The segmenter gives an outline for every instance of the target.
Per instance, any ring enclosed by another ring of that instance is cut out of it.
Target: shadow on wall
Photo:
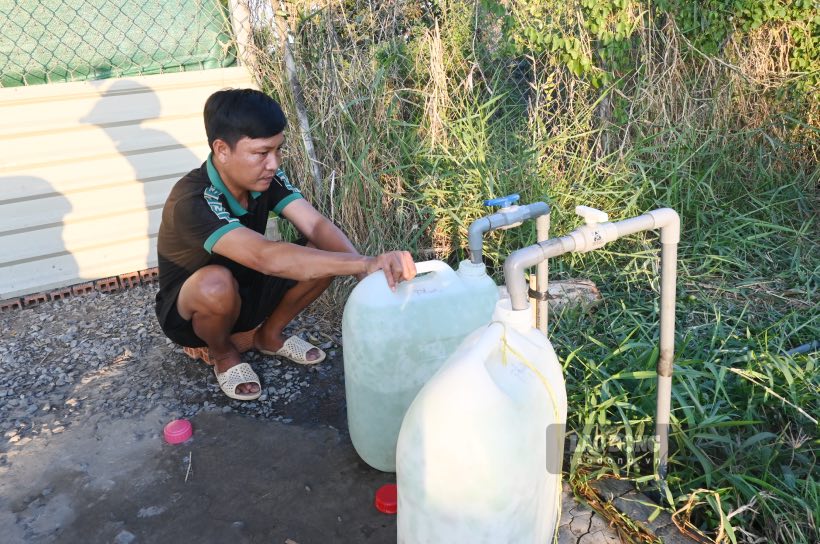
[[[0,185],[3,191],[0,195],[0,287],[0,300],[64,285],[78,275],[78,266],[73,256],[66,248],[64,237],[64,219],[73,210],[70,201],[47,181],[36,177],[22,175],[18,176],[0,177]]]
[[[134,252],[133,260],[146,263],[141,268],[155,267],[157,262],[155,244],[165,198],[176,181],[202,163],[197,156],[173,135],[157,127],[176,127],[172,130],[183,133],[198,129],[194,136],[201,139],[204,132],[200,115],[197,123],[190,119],[157,121],[163,116],[173,116],[175,112],[163,112],[160,99],[152,88],[139,84],[132,80],[117,80],[102,92],[101,97],[90,111],[80,119],[81,123],[94,125],[103,130],[119,153],[129,164],[133,173],[133,183],[124,185],[114,198],[120,201],[118,205],[123,211],[117,221],[127,221],[132,234],[126,235],[123,241],[132,240],[127,246]]]

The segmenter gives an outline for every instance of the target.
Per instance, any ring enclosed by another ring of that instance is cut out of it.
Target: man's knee
[[[209,265],[199,270],[188,279],[192,283],[188,287],[185,298],[195,310],[217,313],[229,313],[233,310],[233,306],[239,302],[238,285],[231,272],[225,267],[214,265]]]

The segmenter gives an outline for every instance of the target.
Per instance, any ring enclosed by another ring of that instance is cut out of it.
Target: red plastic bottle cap
[[[164,436],[167,443],[176,444],[184,442],[192,436],[192,425],[188,420],[182,419],[174,420],[168,423],[164,428]]]
[[[397,511],[397,484],[385,484],[377,490],[375,497],[375,507],[381,512],[387,514],[395,514]]]

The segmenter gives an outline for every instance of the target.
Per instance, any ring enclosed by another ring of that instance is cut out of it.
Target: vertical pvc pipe
[[[665,479],[667,472],[669,427],[670,423],[671,399],[671,386],[673,369],[674,351],[675,312],[677,265],[677,243],[663,243],[661,251],[661,290],[660,313],[660,354],[657,366],[658,382],[656,418],[656,436],[659,443],[658,470],[661,477]]]
[[[536,327],[545,335],[547,334],[548,304],[546,297],[548,293],[548,259],[544,259],[536,265],[536,290],[539,296],[536,305]],[[550,219],[550,214],[539,216],[536,220],[536,225],[537,243],[545,242],[549,237]]]
[[[483,234],[492,229],[492,224],[489,217],[483,217],[471,223],[468,229],[468,244],[471,262],[474,264],[481,264],[483,261]]]

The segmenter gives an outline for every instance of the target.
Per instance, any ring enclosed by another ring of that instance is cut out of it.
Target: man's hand
[[[412,280],[416,275],[416,269],[415,264],[409,252],[405,251],[394,251],[384,253],[370,259],[367,264],[367,274],[380,270],[384,271],[387,281],[389,287],[395,292],[397,282]]]

